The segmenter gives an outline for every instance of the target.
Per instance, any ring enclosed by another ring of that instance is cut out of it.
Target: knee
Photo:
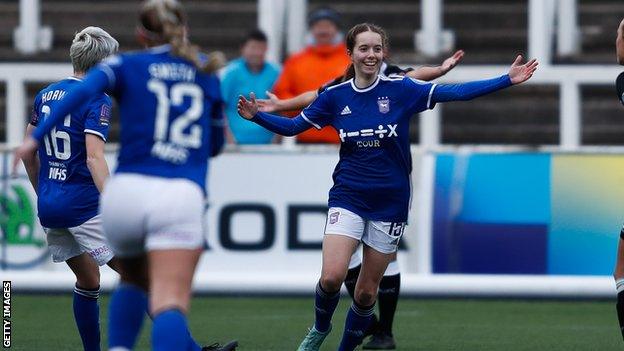
[[[149,279],[146,272],[138,270],[126,269],[122,269],[120,273],[120,282],[136,286],[140,288],[145,291],[149,291]]]
[[[76,285],[82,289],[93,290],[98,289],[100,285],[100,274],[98,269],[96,271],[78,275],[76,277]]]
[[[333,272],[335,273],[327,273],[322,276],[320,280],[320,283],[323,289],[328,292],[336,292],[340,289],[345,277],[343,275]]]
[[[355,294],[355,301],[359,304],[363,306],[369,306],[373,304],[375,302],[376,298],[376,289],[370,288],[365,287],[365,288],[356,289]]]

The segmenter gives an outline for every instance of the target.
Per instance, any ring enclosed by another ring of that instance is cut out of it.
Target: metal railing
[[[559,146],[565,150],[575,150],[581,146],[581,114],[582,98],[580,92],[581,85],[611,85],[621,69],[618,65],[558,65],[541,67],[527,84],[557,85],[560,90],[559,98],[560,140]],[[70,75],[72,71],[70,64],[55,64],[26,63],[22,64],[0,64],[0,82],[6,82],[7,145],[14,146],[21,142],[25,131],[26,117],[26,107],[30,103],[27,99],[26,84],[30,82],[49,82],[61,79]],[[420,142],[423,147],[432,148],[440,145],[441,110],[444,105],[439,105],[433,110],[424,112],[420,119]],[[439,81],[444,82],[461,82],[486,78],[504,74],[509,70],[508,66],[464,66],[455,69]],[[288,141],[284,147],[292,147],[292,141]]]

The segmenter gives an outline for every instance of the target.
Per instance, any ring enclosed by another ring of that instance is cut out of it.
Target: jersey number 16
[[[55,126],[49,134],[44,136],[44,142],[47,156],[52,156],[53,152],[55,157],[60,160],[68,160],[71,156],[71,142],[69,133],[62,131],[57,131]],[[50,107],[44,104],[41,108],[41,112],[45,120],[50,115],[51,111]],[[70,127],[71,115],[66,115],[63,125],[66,127]],[[62,153],[60,150],[59,140],[62,144]]]

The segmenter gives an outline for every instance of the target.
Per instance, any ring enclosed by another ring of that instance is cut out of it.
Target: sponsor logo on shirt
[[[379,112],[383,114],[385,114],[389,112],[390,110],[390,102],[389,98],[384,96],[385,97],[378,97],[377,104],[378,104]]]
[[[386,125],[378,125],[377,129],[369,128],[371,129],[363,129],[356,131],[346,131],[343,129],[339,129],[339,136],[342,142],[345,142],[347,138],[356,137],[365,137],[376,136],[380,139],[387,137],[399,137],[396,130],[398,125],[396,124],[388,124]]]
[[[108,126],[110,122],[111,110],[109,106],[107,105],[102,105],[100,113],[99,122],[100,120],[100,125],[104,126]]]

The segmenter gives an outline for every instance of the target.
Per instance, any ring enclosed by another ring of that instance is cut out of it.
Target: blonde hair
[[[70,58],[75,72],[86,72],[102,60],[107,57],[116,53],[120,44],[114,38],[102,28],[90,26],[85,28],[76,34],[72,42],[70,49]]]
[[[188,40],[186,30],[186,17],[180,3],[176,0],[147,0],[142,3],[140,14],[140,23],[139,32],[150,41],[154,43],[170,43],[172,54],[190,61],[200,70],[208,73],[212,73],[225,65],[225,59],[223,54],[219,52],[212,53],[205,56],[200,54],[200,50],[198,46],[193,44]]]

